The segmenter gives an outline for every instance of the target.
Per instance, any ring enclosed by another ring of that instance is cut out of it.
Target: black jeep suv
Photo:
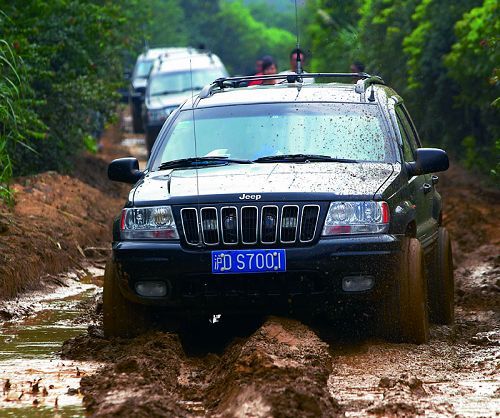
[[[135,184],[120,217],[114,223],[112,259],[107,263],[104,288],[104,330],[107,335],[131,336],[160,320],[172,328],[196,316],[299,313],[312,314],[355,302],[375,309],[381,330],[391,339],[417,343],[428,341],[430,319],[440,324],[453,322],[453,277],[450,238],[442,226],[442,200],[435,188],[439,178],[431,173],[448,169],[447,153],[438,149],[422,148],[416,130],[401,98],[379,78],[363,74],[317,74],[262,76],[265,85],[245,87],[250,78],[219,79],[170,115],[157,138],[145,171],[139,171],[136,158],[122,158],[109,164],[109,179]],[[344,77],[350,82],[355,75],[362,79],[356,83],[306,84],[301,77]]]

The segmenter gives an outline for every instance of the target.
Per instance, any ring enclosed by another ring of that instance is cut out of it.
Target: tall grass
[[[12,161],[8,151],[18,146],[22,146],[31,149],[25,142],[27,136],[34,137],[42,136],[43,125],[30,107],[33,103],[30,99],[31,91],[26,76],[24,65],[22,60],[5,40],[0,39],[0,199],[8,204],[13,204],[13,193],[9,186],[13,172]]]

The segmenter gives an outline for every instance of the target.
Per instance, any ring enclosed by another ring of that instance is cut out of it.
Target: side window
[[[415,160],[414,154],[415,148],[412,143],[412,132],[407,120],[406,120],[404,115],[399,105],[396,109],[396,113],[398,125],[401,134],[403,147],[403,154],[404,160],[409,162]]]
[[[399,127],[402,134],[403,140],[403,151],[404,157],[406,161],[414,161],[415,154],[415,150],[419,147],[417,136],[413,128],[412,122],[407,115],[405,110],[402,106],[398,106],[395,108]]]
[[[421,147],[421,142],[420,144],[419,136],[413,123],[408,111],[404,105],[403,103],[400,107],[408,124],[410,131],[411,129],[414,144],[415,144],[416,149],[417,148]]]

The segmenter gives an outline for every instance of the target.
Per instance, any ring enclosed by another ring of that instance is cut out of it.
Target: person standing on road
[[[277,74],[277,66],[276,62],[272,56],[267,55],[267,56],[262,57],[262,69],[261,73],[255,74],[255,76]],[[248,83],[248,86],[258,85],[265,84],[269,85],[270,84],[275,84],[276,80],[265,80],[267,81],[259,80],[253,80]]]
[[[351,64],[350,69],[352,73],[363,73],[365,70],[365,66],[362,62],[358,61],[355,61]],[[358,77],[353,77],[353,83],[357,83],[356,82],[361,79]]]
[[[256,60],[255,65],[255,72],[249,75],[262,75],[262,65],[263,63],[262,58],[260,58]]]
[[[304,69],[304,64],[306,60],[305,54],[302,50],[298,48],[294,48],[290,54],[290,69],[282,72],[279,74],[293,74],[297,73],[299,57],[301,65],[302,74],[308,74]],[[307,84],[314,83],[314,78],[304,78],[303,83]]]

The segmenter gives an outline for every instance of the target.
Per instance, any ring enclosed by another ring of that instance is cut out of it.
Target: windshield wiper
[[[352,159],[348,159],[336,158],[329,156],[325,155],[309,154],[286,154],[282,155],[274,155],[261,157],[252,161],[257,163],[276,162],[331,162],[352,163],[356,163],[357,161]]]
[[[221,156],[207,156],[205,157],[194,157],[175,160],[163,162],[159,167],[159,170],[188,167],[196,166],[197,167],[203,167],[208,165],[219,164],[224,164],[224,165],[232,163],[239,164],[252,164],[252,161],[248,160],[235,159],[231,159],[227,157]]]

